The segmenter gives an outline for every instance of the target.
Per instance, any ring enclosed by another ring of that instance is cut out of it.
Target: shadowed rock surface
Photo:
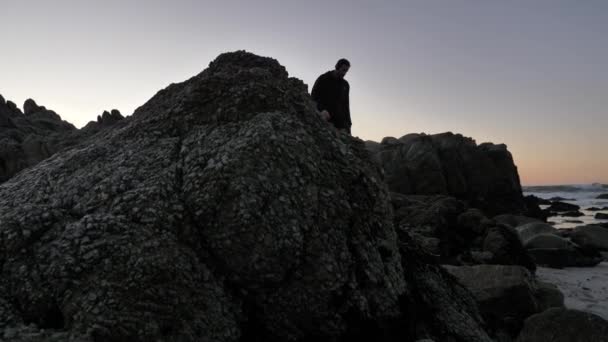
[[[397,236],[393,227],[389,194],[377,165],[371,160],[363,142],[333,130],[319,118],[303,84],[272,59],[238,52],[220,55],[204,72],[182,83],[174,84],[159,92],[116,129],[100,131],[90,139],[66,151],[58,153],[0,185],[0,327],[11,332],[13,340],[25,340],[24,331],[42,341],[51,333],[98,341],[408,341],[427,338],[442,342],[489,341],[472,296],[442,269],[432,263],[406,233]]]
[[[576,310],[572,310],[561,308],[552,308],[540,313],[532,316],[527,319],[519,336],[516,342],[536,342],[541,341],[564,342],[608,342],[608,322],[596,315]]]
[[[472,139],[448,132],[434,135],[418,134],[408,134],[398,139],[390,137],[384,138],[380,144],[371,141],[367,142],[368,148],[383,167],[386,174],[386,180],[390,190],[403,194],[431,195],[435,194],[448,195],[466,201],[473,207],[481,209],[489,216],[505,213],[526,213],[527,211],[518,174],[511,155],[504,144],[497,145],[489,143],[478,144]]]

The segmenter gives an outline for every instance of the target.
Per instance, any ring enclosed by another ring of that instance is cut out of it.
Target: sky
[[[320,74],[331,69],[339,58],[348,58],[353,66],[346,77],[351,87],[352,134],[363,139],[379,141],[386,136],[400,137],[411,132],[432,134],[450,131],[471,137],[478,142],[505,143],[513,156],[523,185],[608,183],[608,0],[372,0],[366,1],[268,0],[244,1],[145,0],[56,0],[52,1],[0,0],[0,94],[21,106],[28,97],[56,112],[79,128],[105,111],[116,108],[127,116],[163,88],[199,73],[220,53],[242,49],[277,59],[291,74],[311,86]]]

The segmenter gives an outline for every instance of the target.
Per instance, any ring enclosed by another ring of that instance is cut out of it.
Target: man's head
[[[348,71],[350,67],[350,62],[346,59],[341,59],[337,61],[335,68],[335,73],[339,78],[343,78],[346,74]]]

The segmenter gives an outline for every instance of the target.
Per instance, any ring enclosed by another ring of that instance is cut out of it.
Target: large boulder
[[[521,332],[516,341],[517,342],[536,342],[540,341],[563,342],[608,342],[608,322],[600,317],[590,313],[580,311],[561,308],[552,308],[540,313],[532,316],[527,319]]]
[[[531,239],[538,235],[543,234],[549,234],[558,235],[558,230],[552,226],[546,223],[538,222],[532,222],[528,223],[515,227],[523,243],[525,244]]]
[[[337,132],[319,117],[303,83],[289,75],[275,60],[240,51],[220,55],[204,72],[182,83],[170,85],[137,110],[120,130],[103,130],[76,147],[56,154],[0,185],[0,290],[1,326],[21,331],[21,325],[34,324],[37,328],[99,341],[261,341],[298,340],[407,341],[427,338],[439,341],[490,342],[471,294],[430,261],[406,232],[398,237],[393,227],[389,193],[377,164],[371,160],[363,142],[344,133]]]
[[[549,267],[556,268],[579,266],[593,266],[602,261],[601,255],[597,251],[595,246],[582,245],[573,238],[574,243],[560,235],[565,235],[561,231],[548,224],[536,222],[532,222],[520,226],[516,228],[525,248],[536,264]],[[566,234],[571,237],[573,233]]]
[[[605,251],[608,250],[608,229],[604,227],[596,225],[588,225],[586,226],[577,227],[574,231],[570,236],[571,240],[583,248],[592,249],[596,249]]]
[[[483,241],[483,250],[492,253],[491,264],[508,265],[519,265],[524,267],[533,272],[535,271],[536,265],[524,247],[515,230],[508,226],[498,225],[489,229]]]
[[[434,194],[449,195],[468,202],[471,206],[479,208],[489,215],[505,213],[524,213],[526,209],[518,174],[511,155],[504,144],[497,145],[488,143],[477,145],[473,139],[449,132],[435,135],[417,134],[410,134],[398,139],[384,139],[380,145],[368,143],[370,150],[380,162],[386,173],[386,179],[391,191],[407,194],[429,195]]]
[[[548,287],[543,283],[541,293],[537,293],[539,286],[530,272],[524,268],[519,266],[488,265],[466,266],[451,266],[445,265],[444,267],[472,292],[480,307],[481,313],[491,327],[497,330],[505,330],[513,337],[517,335],[525,319],[535,313],[539,312],[539,307],[536,296],[542,296],[543,307],[561,304],[555,299],[554,288],[549,296],[553,298],[547,298]]]

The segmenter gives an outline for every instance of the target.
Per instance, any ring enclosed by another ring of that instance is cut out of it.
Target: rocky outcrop
[[[5,102],[3,98],[0,102],[0,183],[4,182],[18,172],[47,158],[63,148],[76,144],[80,139],[73,134],[77,131],[74,126],[64,121],[53,111],[37,105],[33,100],[29,99],[24,104],[25,115],[11,102]]]
[[[23,106],[24,112],[20,111],[12,102],[5,102],[3,97],[0,101],[0,183],[4,182],[23,169],[33,166],[60,151],[73,147],[105,129],[117,129],[119,125],[124,123],[124,117],[116,110],[112,110],[111,113],[106,112],[98,117],[98,122],[91,122],[81,130],[77,129],[71,124],[63,120],[57,113],[42,106],[37,105],[35,101],[31,99],[26,100]]]
[[[606,194],[601,194],[596,197],[596,199],[608,199],[608,193],[604,193]]]
[[[124,117],[118,110],[114,109],[109,112],[105,111],[100,115],[97,116],[97,121],[92,121],[83,127],[83,131],[89,132],[97,132],[102,129],[114,126],[118,123],[123,123]]]
[[[553,308],[532,316],[527,319],[519,336],[516,342],[534,342],[541,341],[564,342],[608,342],[608,322],[600,317],[593,314],[580,311],[561,308]]]
[[[398,139],[386,137],[380,144],[368,141],[368,148],[384,168],[388,185],[391,191],[403,194],[432,195],[436,194],[452,196],[465,201],[473,207],[481,209],[489,216],[504,213],[524,213],[526,209],[518,174],[511,155],[504,144],[497,145],[488,143],[477,145],[473,139],[449,132],[435,135],[417,134],[408,134]]]
[[[398,232],[406,232],[410,235],[441,263],[456,265],[466,265],[484,263],[506,265],[521,265],[534,272],[535,267],[534,263],[524,248],[515,230],[511,228],[486,217],[480,210],[468,207],[466,203],[451,197],[439,195],[435,196],[407,195],[392,193],[392,201],[394,209],[394,223]]]
[[[395,233],[389,194],[377,165],[371,161],[362,141],[332,130],[317,114],[303,83],[291,77],[275,60],[241,52],[220,55],[204,72],[182,83],[170,85],[137,110],[121,129],[102,131],[76,147],[60,152],[0,185],[0,327],[19,333],[23,325],[32,324],[41,329],[102,341],[273,341],[286,340],[411,341],[418,340],[490,342],[471,294],[425,255],[407,232]]]
[[[486,322],[498,332],[503,330],[512,337],[516,337],[520,330],[525,319],[531,315],[553,306],[563,307],[563,295],[555,287],[548,284],[538,283],[530,272],[525,268],[518,266],[486,265],[479,265],[475,266],[443,266],[473,293],[480,307],[481,312]]]

